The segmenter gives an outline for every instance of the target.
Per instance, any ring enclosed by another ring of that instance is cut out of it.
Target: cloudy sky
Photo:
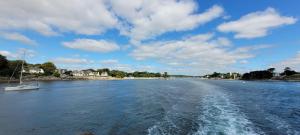
[[[95,68],[110,68],[128,71],[143,70],[158,72],[166,71],[175,74],[201,75],[215,71],[224,72],[236,71],[241,72],[272,67],[276,67],[278,71],[287,66],[300,71],[300,25],[299,21],[300,15],[299,0],[233,0],[229,2],[225,0],[118,0],[30,0],[0,0],[0,54],[4,55],[11,59],[19,59],[23,51],[27,52],[27,61],[31,63],[41,63],[47,61],[52,61],[60,68],[74,69]]]

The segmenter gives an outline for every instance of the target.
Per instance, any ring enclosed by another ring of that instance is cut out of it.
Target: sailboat
[[[21,71],[20,73],[19,84],[15,86],[10,86],[4,87],[4,90],[7,91],[12,91],[27,90],[34,90],[39,89],[39,85],[37,81],[36,84],[24,84],[22,80],[23,75],[24,67],[25,60],[22,60]],[[11,80],[14,74],[15,70],[14,72],[10,78],[10,80]],[[17,67],[15,69],[16,71]],[[24,56],[25,58],[25,53]]]

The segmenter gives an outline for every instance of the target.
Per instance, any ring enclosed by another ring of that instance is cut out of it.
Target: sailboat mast
[[[19,83],[22,84],[22,77],[23,73],[22,75],[24,68],[23,67],[25,60],[25,50],[24,52],[24,59],[23,57],[21,68],[20,79]]]

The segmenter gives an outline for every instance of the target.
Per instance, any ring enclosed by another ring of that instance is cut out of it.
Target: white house
[[[75,76],[81,77],[84,76],[84,72],[83,71],[79,71],[75,70],[76,71],[72,71],[72,75]]]
[[[74,70],[76,71],[72,71],[72,75],[75,76],[81,77],[86,76],[84,77],[93,76],[100,76],[100,73],[98,72],[94,72],[90,70],[86,70],[80,71]]]
[[[108,73],[107,72],[103,72],[99,75],[102,77],[108,77]]]
[[[69,70],[65,69],[57,69],[57,71],[59,74],[63,74],[67,72]]]
[[[30,68],[28,71],[28,73],[32,74],[36,74],[40,73],[43,74],[44,72],[44,70],[40,68],[37,68],[33,67],[35,68]]]

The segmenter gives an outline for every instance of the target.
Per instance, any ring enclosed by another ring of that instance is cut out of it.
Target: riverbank
[[[239,79],[223,79],[217,78],[219,79],[213,78],[201,78],[199,79],[210,80],[234,80],[249,81],[279,81],[294,82],[300,82],[300,78],[292,77],[287,77],[283,78],[279,78],[265,79],[251,79],[247,80]]]
[[[157,79],[164,79],[161,77],[127,77],[123,78],[109,77],[77,77],[67,76],[69,77],[63,77],[45,76],[41,76],[37,77],[25,77],[24,76],[23,81],[64,81],[81,80],[140,80]],[[0,77],[0,82],[8,82],[9,80],[9,78],[5,77]],[[9,82],[17,82],[20,80],[18,79],[13,79]]]

